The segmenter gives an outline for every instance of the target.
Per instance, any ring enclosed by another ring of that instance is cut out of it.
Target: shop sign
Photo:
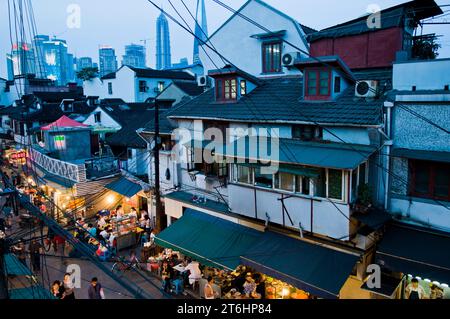
[[[16,152],[11,154],[10,157],[11,160],[18,160],[25,159],[26,157],[26,152],[24,151],[20,151],[22,152]]]

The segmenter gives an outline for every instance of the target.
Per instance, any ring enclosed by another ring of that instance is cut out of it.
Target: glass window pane
[[[342,198],[342,171],[340,170],[334,170],[330,169],[328,175],[328,197],[333,199],[337,199],[341,200]]]
[[[310,179],[306,177],[302,177],[301,179],[302,183],[302,194],[305,195],[310,195]]]
[[[416,193],[420,194],[424,194],[426,195],[430,193],[429,191],[430,173],[430,168],[428,164],[423,162],[415,162],[414,166],[415,172],[415,183],[413,191]]]
[[[251,172],[249,167],[242,166],[238,166],[238,181],[241,183],[250,184],[250,174]]]
[[[277,173],[278,181],[278,188],[285,191],[293,192],[294,190],[294,177],[292,174],[284,173],[279,173],[278,175]]]
[[[441,198],[448,198],[449,196],[450,180],[450,166],[445,166],[444,165],[436,167],[435,172],[435,177],[434,196]]]
[[[273,186],[273,174],[269,174],[265,172],[263,174],[262,168],[256,168],[255,171],[255,183],[256,185],[261,187],[272,188]]]
[[[320,197],[325,198],[326,196],[326,173],[325,169],[321,169],[318,177],[314,179],[315,191],[314,195],[317,197]]]

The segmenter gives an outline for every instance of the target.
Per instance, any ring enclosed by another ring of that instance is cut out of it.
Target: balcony
[[[38,146],[33,146],[29,152],[29,160],[38,166],[47,173],[65,178],[75,183],[81,183],[117,174],[120,172],[118,162],[118,160],[112,157],[102,157],[78,160],[78,161],[69,162],[50,156],[52,155]]]

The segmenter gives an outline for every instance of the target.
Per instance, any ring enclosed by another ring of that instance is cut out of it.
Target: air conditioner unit
[[[293,66],[295,62],[301,58],[301,56],[300,52],[290,52],[292,53],[287,53],[283,55],[282,60],[283,65],[286,67],[288,67]]]
[[[355,92],[355,96],[359,97],[366,98],[376,97],[378,93],[378,89],[379,83],[378,81],[374,81],[368,80],[370,81],[358,81],[356,84]]]
[[[209,77],[207,76],[199,76],[197,80],[198,86],[203,87],[205,87],[209,85]]]

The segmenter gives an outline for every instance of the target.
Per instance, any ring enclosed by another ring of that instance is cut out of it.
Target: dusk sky
[[[33,0],[37,27],[40,34],[54,35],[68,41],[69,51],[78,57],[85,56],[92,56],[94,61],[98,61],[98,45],[112,45],[116,50],[120,65],[125,45],[131,43],[144,43],[140,40],[147,39],[147,54],[148,66],[154,67],[155,61],[155,22],[159,12],[146,0],[113,1],[109,0]],[[373,0],[344,1],[328,0],[265,0],[269,4],[291,16],[301,23],[316,29],[324,28],[365,14],[369,5],[376,3],[383,9],[406,1],[403,0],[381,0],[377,2]],[[192,61],[192,51],[193,41],[192,36],[170,21],[171,42],[172,50],[172,63],[183,57],[188,57]],[[6,77],[6,60],[5,56],[10,50],[7,7],[8,0],[0,0],[0,77]],[[211,0],[206,0],[208,23],[210,34],[216,29],[229,17],[231,13]],[[425,27],[424,34],[433,32],[444,36],[439,40],[442,45],[440,58],[450,57],[450,27],[446,25]],[[67,9],[70,4],[77,4],[81,9],[81,28],[68,28],[66,23],[68,15]],[[183,6],[181,0],[171,0],[187,21],[193,25],[193,21]],[[247,0],[224,0],[224,2],[237,10]],[[175,15],[168,0],[156,0],[156,3],[163,5],[164,9]],[[195,10],[195,0],[184,0],[191,9]],[[448,4],[449,0],[437,0],[437,4]],[[444,17],[438,20],[444,20],[450,17]],[[450,7],[443,7],[444,12]]]

